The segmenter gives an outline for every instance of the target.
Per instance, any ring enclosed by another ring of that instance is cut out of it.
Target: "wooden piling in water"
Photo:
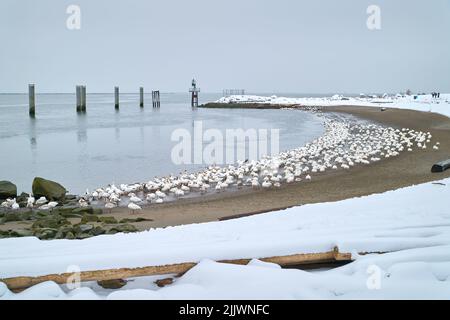
[[[115,108],[118,109],[119,109],[119,87],[116,86],[114,89],[115,89]]]
[[[28,87],[29,95],[29,115],[32,117],[36,116],[35,115],[35,85],[33,84],[29,84],[29,89]]]
[[[81,87],[81,110],[82,112],[86,112],[86,87],[87,86],[83,85]]]
[[[78,85],[76,87],[76,110],[77,112],[81,112],[81,87],[82,86]]]
[[[144,107],[144,88],[142,87],[140,87],[140,107]]]
[[[158,91],[152,91],[152,100],[153,108],[159,108],[160,106],[160,92]]]

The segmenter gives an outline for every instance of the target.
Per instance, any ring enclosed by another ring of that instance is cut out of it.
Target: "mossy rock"
[[[34,214],[35,218],[38,219],[46,217],[51,216],[52,213],[50,211],[42,210],[38,210],[40,211],[35,211]]]
[[[17,197],[17,189],[16,185],[9,181],[0,181],[0,199],[15,198]]]
[[[104,217],[99,217],[100,221],[101,222],[107,224],[117,224],[118,222],[116,218],[108,216]]]
[[[61,206],[54,209],[55,211],[56,209],[59,214],[63,214],[72,213],[73,211],[74,210],[78,208],[77,206]]]
[[[115,226],[112,228],[110,230],[118,232],[127,233],[137,232],[138,230],[134,225],[128,224],[122,224]]]
[[[76,237],[77,239],[81,240],[93,237],[91,234],[85,233],[80,233],[82,234],[77,234]]]
[[[11,230],[9,233],[10,237],[29,237],[33,236],[33,232],[31,230],[25,229],[19,229],[17,230]]]
[[[54,239],[57,233],[58,233],[58,229],[52,228],[40,228],[42,229],[38,229],[34,230],[33,235],[37,237],[42,240],[45,240]]]
[[[68,237],[66,236],[70,233],[72,233],[73,236],[73,228],[70,226],[64,226],[60,228],[55,236],[56,239],[64,239]]]
[[[5,238],[9,237],[9,231],[4,231],[0,230],[0,238]]]
[[[71,207],[69,206],[77,207],[79,205],[77,200],[69,200],[71,201],[66,201],[64,202],[64,206],[68,206]]]
[[[94,213],[94,209],[92,207],[88,206],[89,207],[82,207],[76,208],[72,210],[72,213],[77,214],[92,214]]]
[[[70,213],[62,213],[61,216],[63,216],[65,218],[80,218],[80,219],[84,216],[81,214],[77,214],[69,212]]]
[[[8,212],[10,213],[6,213],[2,219],[2,220],[4,223],[9,222],[22,221],[22,217],[20,213],[18,212]]]
[[[65,235],[65,239],[71,240],[76,239],[75,235],[71,232],[69,232]]]
[[[32,187],[33,194],[35,198],[38,198],[44,196],[49,200],[55,201],[59,201],[64,200],[67,190],[63,186],[56,182],[38,177],[36,177],[33,182]]]
[[[28,221],[33,219],[33,214],[32,210],[27,210],[29,211],[24,211],[20,213],[21,219],[21,221]]]
[[[84,224],[80,223],[80,224],[75,225],[73,230],[77,236],[77,238],[79,234],[87,233],[94,229],[94,226],[90,224]]]
[[[27,202],[29,195],[30,194],[26,193],[23,192],[17,197],[16,202],[20,203],[18,202]]]
[[[70,225],[70,222],[66,219],[62,217],[58,216],[54,216],[52,217],[48,217],[42,218],[34,222],[32,226],[32,229],[51,228],[58,229],[63,226],[68,225]]]
[[[101,235],[106,233],[106,230],[99,226],[97,226],[93,228],[89,233],[90,234],[93,236],[96,236]]]
[[[83,215],[81,219],[81,223],[84,224],[90,222],[99,222],[100,220],[98,216],[94,215],[90,215],[84,214],[86,215]]]
[[[91,214],[97,215],[101,215],[103,214],[103,210],[100,208],[95,208],[94,210],[93,208],[93,213]]]
[[[19,202],[18,203],[20,208],[26,208],[28,203],[26,202],[28,201],[21,201]]]

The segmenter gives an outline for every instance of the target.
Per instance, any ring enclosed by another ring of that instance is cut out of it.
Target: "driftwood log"
[[[438,172],[442,172],[450,168],[450,159],[449,159],[437,163],[433,165],[431,170],[433,173]]]
[[[80,272],[77,276],[81,282],[92,281],[103,281],[119,279],[123,279],[146,276],[173,274],[182,275],[198,264],[195,262],[187,262],[183,263],[158,266],[150,266],[135,268],[105,269],[106,270],[84,271]],[[332,251],[321,253],[312,253],[298,254],[283,256],[277,256],[257,259],[265,262],[276,263],[283,267],[302,265],[328,263],[332,263],[338,261],[342,262],[346,261],[351,262],[353,256],[349,253],[340,253],[337,248]],[[6,284],[10,290],[17,292],[46,281],[52,281],[58,284],[65,284],[73,277],[74,273],[64,273],[62,274],[55,274],[33,277],[17,277],[0,279],[0,281]],[[247,265],[251,260],[251,258],[243,259],[223,260],[217,262],[241,265]]]

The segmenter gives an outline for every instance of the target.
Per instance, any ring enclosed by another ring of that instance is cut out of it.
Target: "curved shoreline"
[[[139,230],[146,230],[152,228],[222,220],[312,203],[336,201],[378,193],[384,192],[412,185],[450,177],[450,171],[442,173],[431,173],[430,169],[433,163],[450,157],[450,119],[442,115],[409,110],[391,109],[381,112],[380,108],[351,106],[321,107],[322,112],[330,112],[347,113],[366,120],[374,121],[394,127],[402,127],[431,132],[433,140],[441,142],[440,150],[420,150],[416,149],[412,152],[403,152],[398,157],[387,159],[367,165],[360,165],[348,170],[331,171],[316,175],[314,179],[307,183],[284,184],[280,188],[267,190],[246,188],[236,192],[232,191],[228,192],[187,199],[181,199],[175,202],[145,208],[135,216],[154,220],[136,224]],[[120,218],[129,216],[129,210],[125,208],[118,208],[110,215]]]
[[[450,119],[441,115],[409,110],[391,109],[381,112],[380,108],[351,106],[321,107],[322,112],[347,113],[365,120],[373,121],[393,127],[404,127],[424,131],[430,131],[433,136],[433,140],[441,142],[440,150],[419,150],[415,148],[413,152],[402,152],[398,157],[387,159],[367,165],[358,165],[349,170],[328,171],[315,175],[313,180],[306,183],[283,184],[280,188],[268,189],[261,189],[243,188],[239,190],[205,195],[201,197],[187,198],[154,206],[146,207],[134,216],[153,220],[136,223],[132,223],[140,230],[147,230],[151,228],[224,220],[254,214],[283,209],[304,204],[335,201],[378,193],[429,181],[441,179],[450,176],[450,171],[438,174],[430,172],[432,164],[450,156]],[[120,219],[130,217],[130,210],[126,208],[116,208],[109,214],[104,214]],[[275,109],[289,106],[270,106]]]

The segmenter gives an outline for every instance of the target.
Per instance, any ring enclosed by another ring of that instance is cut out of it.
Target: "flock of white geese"
[[[80,199],[80,205],[84,206],[93,201],[104,203],[105,208],[110,210],[115,207],[127,205],[132,212],[142,209],[142,205],[157,204],[175,200],[191,193],[221,192],[233,188],[251,187],[256,188],[277,188],[284,184],[311,180],[316,173],[321,173],[329,170],[348,169],[359,164],[368,164],[383,159],[397,156],[402,152],[412,151],[414,148],[427,149],[431,144],[432,135],[428,132],[417,131],[408,128],[398,129],[372,124],[361,124],[340,120],[324,119],[325,134],[302,147],[281,153],[275,156],[266,156],[259,160],[239,161],[236,165],[222,166],[212,165],[202,171],[194,173],[185,172],[178,175],[171,175],[164,177],[157,177],[145,183],[123,184],[117,186],[113,184],[97,189],[93,193],[88,193]],[[431,148],[439,150],[439,141]]]
[[[208,192],[220,192],[234,188],[250,187],[257,188],[277,188],[284,184],[311,180],[316,173],[322,173],[326,171],[342,169],[347,170],[356,165],[365,165],[388,158],[397,156],[402,152],[412,151],[413,148],[426,149],[431,145],[432,135],[428,132],[417,131],[408,128],[398,129],[372,124],[360,124],[342,120],[324,119],[325,131],[324,135],[302,147],[281,153],[275,156],[266,156],[259,160],[240,161],[236,164],[223,167],[212,165],[202,171],[195,173],[184,173],[162,177],[157,177],[145,183],[125,184],[116,185],[112,184],[81,196],[78,203],[82,207],[95,203],[99,203],[109,210],[119,206],[127,206],[133,212],[141,210],[143,205],[158,204],[178,199],[192,193],[204,194]],[[41,198],[36,201],[31,195],[28,201],[28,208],[50,209],[56,206],[57,202],[48,202],[45,198]],[[0,206],[15,209],[20,208],[14,199],[9,199]],[[431,147],[435,150],[439,150],[439,141]]]

